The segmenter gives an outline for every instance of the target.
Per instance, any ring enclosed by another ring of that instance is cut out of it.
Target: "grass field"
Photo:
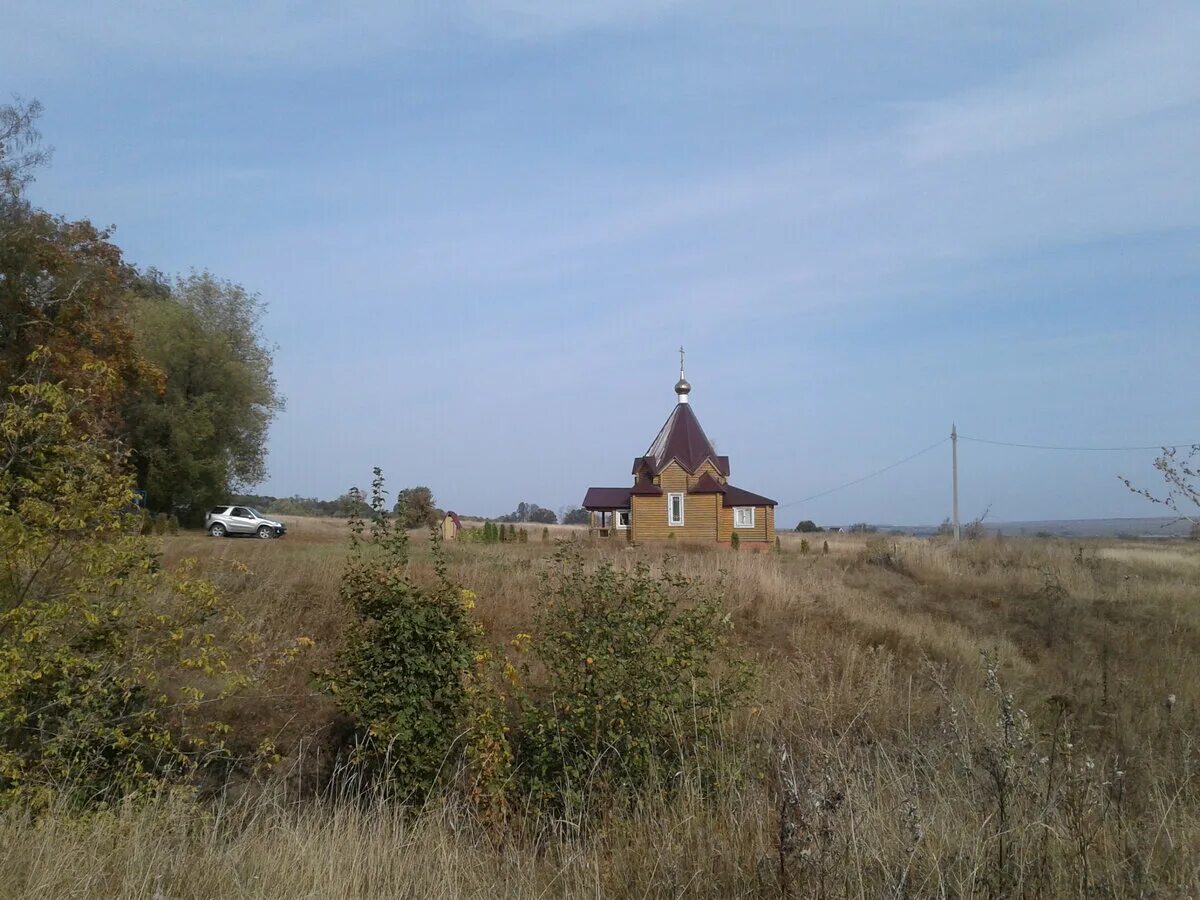
[[[160,897],[937,896],[1183,896],[1200,894],[1200,790],[1196,741],[1200,695],[1200,547],[1192,543],[994,539],[957,545],[927,540],[812,534],[805,554],[798,535],[783,535],[780,553],[756,554],[677,548],[673,566],[714,584],[726,570],[738,651],[759,664],[753,706],[731,724],[724,744],[706,761],[681,760],[676,789],[605,812],[599,822],[526,818],[498,834],[448,796],[416,814],[389,807],[348,807],[310,798],[327,762],[336,711],[312,686],[309,673],[328,665],[349,620],[337,596],[346,531],[340,522],[296,518],[284,541],[216,540],[192,533],[163,539],[164,565],[192,557],[267,637],[305,635],[316,641],[308,658],[225,712],[248,743],[273,736],[286,755],[269,789],[237,790],[202,816],[183,803],[114,811],[79,821],[52,815],[34,823],[15,813],[0,818],[0,896]],[[537,526],[526,544],[455,544],[447,548],[452,579],[475,591],[487,641],[499,649],[530,624],[542,561],[550,551]],[[552,539],[580,538],[587,558],[663,565],[663,549],[590,547],[578,529],[550,528]],[[414,535],[414,574],[433,574],[426,540]]]

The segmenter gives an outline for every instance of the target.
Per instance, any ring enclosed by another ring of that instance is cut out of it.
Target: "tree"
[[[111,232],[97,229],[86,221],[72,222],[29,206],[23,200],[0,193],[0,383],[49,380],[71,389],[87,385],[97,414],[89,421],[103,432],[114,433],[120,431],[119,402],[131,385],[161,385],[161,373],[140,356],[129,321],[129,291],[137,273],[123,261],[120,249],[110,241]],[[113,377],[105,380],[100,391],[85,374],[97,363],[104,363]],[[36,372],[26,370],[31,365],[38,367]],[[47,352],[33,355],[39,347]]]
[[[1118,476],[1130,490],[1171,511],[1178,521],[1185,521],[1192,524],[1192,537],[1200,537],[1200,443],[1187,448],[1186,455],[1181,455],[1178,447],[1166,447],[1153,465],[1166,483],[1166,492],[1160,494],[1136,487],[1129,478]]]
[[[823,531],[823,529],[819,527],[811,520],[803,520],[797,524],[795,531],[803,533],[814,533]]]
[[[226,695],[246,679],[231,668],[228,648],[214,641],[214,633],[235,625],[210,582],[161,568],[154,546],[141,536],[128,512],[133,494],[119,444],[98,438],[90,390],[42,380],[10,386],[0,417],[0,806],[11,800],[43,807],[60,794],[80,804],[108,802],[134,792],[146,796],[196,771],[203,763],[226,759],[219,736],[228,728],[199,716],[204,701]],[[84,373],[102,394],[112,373],[98,363]],[[260,636],[234,633],[230,641],[247,647]]]
[[[539,504],[522,501],[517,506],[516,511],[498,517],[500,522],[509,523],[515,523],[530,522],[540,524],[556,524],[558,519],[554,511],[537,505]]]
[[[563,517],[562,523],[565,525],[588,525],[590,522],[590,514],[588,510],[576,507],[568,510]]]
[[[431,489],[424,486],[402,489],[397,495],[394,509],[402,528],[407,529],[436,526],[441,519]]]
[[[41,145],[41,136],[34,125],[43,112],[42,104],[36,100],[26,103],[17,98],[12,104],[0,105],[0,202],[13,202],[21,198],[34,170],[48,163],[52,150]]]
[[[170,284],[152,273],[140,280],[133,313],[139,351],[167,376],[160,387],[135,391],[125,403],[124,412],[138,486],[146,491],[149,509],[173,512],[194,524],[207,507],[264,478],[267,428],[283,404],[273,375],[271,350],[258,327],[264,310],[261,300],[240,286],[205,273],[193,273]]]

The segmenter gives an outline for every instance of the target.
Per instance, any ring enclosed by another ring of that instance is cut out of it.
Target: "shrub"
[[[526,529],[522,528],[519,529],[517,534],[518,542],[523,544],[528,542],[528,533]]]
[[[548,527],[543,526],[542,532],[541,539],[543,543],[549,543],[550,539],[550,535]]]
[[[807,539],[802,539],[800,543],[800,550],[801,554],[808,554],[810,550],[809,543]]]
[[[476,632],[468,612],[472,598],[448,581],[439,541],[434,544],[436,578],[430,587],[416,585],[408,576],[407,536],[403,528],[391,526],[385,510],[383,473],[376,467],[370,503],[372,512],[369,526],[357,516],[351,518],[350,554],[341,587],[342,599],[353,607],[356,619],[333,669],[323,674],[323,684],[355,726],[348,764],[376,789],[389,796],[420,798],[432,788],[446,763],[466,709],[465,680],[473,663]],[[357,488],[350,493],[359,499]]]
[[[730,543],[731,549],[735,551],[739,550],[740,544],[740,535],[735,531],[731,534]]]
[[[606,562],[589,571],[573,548],[565,546],[553,555],[543,583],[543,600],[537,612],[533,652],[544,668],[546,679],[543,689],[525,698],[518,758],[533,798],[558,804],[579,802],[587,789],[602,793],[636,789],[678,770],[680,754],[695,752],[710,743],[721,721],[744,698],[748,672],[743,668],[725,666],[723,652],[731,618],[722,611],[722,595],[705,592],[698,583],[674,572],[654,573],[642,562],[631,571],[619,571]]]
[[[111,801],[136,793],[146,798],[208,767],[230,763],[221,740],[228,726],[198,716],[201,704],[227,695],[250,680],[232,669],[230,653],[213,638],[223,625],[241,630],[209,581],[161,569],[151,544],[139,535],[138,516],[127,513],[134,492],[119,452],[88,427],[89,394],[51,383],[11,387],[0,421],[0,575],[0,801],[46,806],[57,796],[82,806]]]

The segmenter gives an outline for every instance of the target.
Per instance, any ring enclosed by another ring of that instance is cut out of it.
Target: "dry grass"
[[[678,549],[673,565],[711,583],[725,577],[740,646],[760,663],[759,708],[732,728],[727,744],[706,761],[682,761],[679,790],[607,815],[600,827],[576,832],[580,823],[519,820],[503,836],[475,823],[449,799],[421,813],[344,807],[296,798],[294,778],[202,817],[185,805],[123,810],[82,821],[53,815],[34,825],[14,813],[0,819],[0,896],[328,897],[779,896],[785,888],[797,896],[1180,896],[1200,892],[1200,789],[1194,740],[1200,720],[1200,553],[1194,544],[1004,539],[955,546],[933,541],[812,535],[804,555],[797,536],[785,535],[782,553],[745,554]],[[337,596],[345,528],[327,520],[291,519],[285,541],[215,540],[191,534],[165,540],[166,564],[194,556],[254,623],[272,639],[305,634],[318,642],[312,656],[237,709],[237,726],[253,738],[276,734],[294,767],[328,734],[334,710],[312,690],[307,673],[328,663],[347,622]],[[479,617],[497,648],[530,624],[545,547],[538,527],[527,544],[449,546],[451,576],[477,592]],[[1024,744],[997,725],[1004,699],[984,679],[980,650],[997,654],[1000,678],[1037,733],[1060,736]],[[663,549],[589,547],[589,557],[664,565]],[[1011,787],[999,790],[987,772],[987,759],[1009,760],[1015,774]],[[702,791],[692,766],[718,767],[722,791]],[[412,566],[417,574],[432,570],[424,538],[416,537]],[[1001,829],[998,800],[1006,789],[1007,814]]]

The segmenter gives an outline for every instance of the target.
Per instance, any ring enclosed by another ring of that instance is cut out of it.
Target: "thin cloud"
[[[998,154],[1035,147],[1111,127],[1200,101],[1200,9],[1179,9],[1040,64],[1030,66],[1001,81],[919,109],[909,129],[909,157],[916,162],[930,162],[977,154]]]

